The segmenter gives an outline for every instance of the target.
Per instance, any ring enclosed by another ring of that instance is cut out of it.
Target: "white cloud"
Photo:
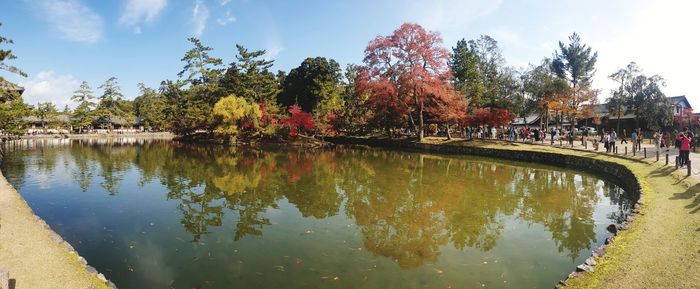
[[[231,2],[233,0],[219,0],[220,5],[223,6],[224,6]]]
[[[217,19],[217,23],[222,26],[224,26],[228,24],[236,21],[236,18],[231,14],[231,10],[227,10],[226,14],[224,16]]]
[[[104,28],[102,17],[91,9],[77,0],[40,0],[32,3],[37,5],[39,12],[48,23],[60,33],[62,37],[69,40],[87,43],[94,43],[102,38]]]
[[[206,5],[202,0],[196,0],[192,12],[192,21],[194,25],[194,37],[200,37],[203,33],[206,27],[206,23],[209,16],[209,10]]]
[[[69,74],[57,74],[50,70],[44,70],[46,71],[41,71],[34,77],[20,84],[21,86],[25,87],[25,91],[23,97],[26,103],[33,104],[40,102],[53,102],[58,108],[62,109],[64,105],[71,104],[70,99],[74,91],[79,87],[79,81]]]
[[[281,45],[277,43],[275,43],[268,45],[268,47],[264,50],[266,50],[265,59],[269,60],[273,60],[285,49]]]
[[[145,22],[149,23],[154,21],[165,7],[167,4],[167,0],[128,0],[119,21],[120,24],[127,25],[134,25],[137,29],[133,31],[138,34],[141,30],[138,24]]]

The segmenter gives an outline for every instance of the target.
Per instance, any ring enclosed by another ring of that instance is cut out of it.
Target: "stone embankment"
[[[25,289],[99,289],[116,288],[116,286],[103,275],[87,264],[86,260],[81,256],[40,218],[36,216],[21,196],[6,180],[0,172],[0,288]]]

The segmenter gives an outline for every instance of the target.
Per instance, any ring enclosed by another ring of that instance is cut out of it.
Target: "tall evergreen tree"
[[[292,105],[299,105],[304,112],[317,112],[320,114],[325,114],[336,109],[340,108],[340,99],[342,76],[340,66],[335,60],[322,57],[316,57],[314,58],[307,58],[297,67],[291,70],[284,80],[282,93],[280,94],[279,103],[285,107]]]
[[[157,92],[153,89],[145,86],[142,82],[137,85],[141,94],[134,99],[134,108],[136,117],[140,118],[145,128],[158,131],[163,130],[166,126],[166,119],[164,114],[166,109],[166,101],[162,94]]]
[[[597,60],[597,52],[592,52],[592,48],[582,43],[580,37],[577,33],[573,33],[569,38],[569,44],[559,42],[559,48],[555,53],[552,63],[552,68],[559,78],[565,79],[569,82],[572,89],[570,98],[568,100],[568,109],[573,112],[569,116],[573,124],[576,120],[577,115],[584,104],[595,102],[597,95],[591,88],[592,78],[595,73],[595,64]]]
[[[450,65],[453,74],[455,89],[464,95],[465,95],[470,104],[470,108],[472,109],[483,106],[482,98],[486,89],[484,84],[479,65],[479,59],[475,52],[471,50],[467,41],[463,39],[458,41],[456,46],[452,48],[453,52],[451,56]]]
[[[78,103],[72,115],[72,121],[73,127],[78,129],[81,134],[85,130],[83,129],[90,127],[95,120],[96,116],[94,109],[96,105],[93,100],[95,99],[94,93],[89,85],[86,81],[83,81],[78,89],[76,90],[71,98],[72,101]]]
[[[10,88],[17,86],[8,83],[0,74],[0,134],[20,135],[26,133],[27,123],[21,117],[28,115],[29,110],[23,101],[19,92]],[[17,58],[10,49],[0,48],[0,69],[25,78],[28,75],[16,67],[6,63],[6,61],[13,60]],[[9,45],[14,44],[12,40],[0,35],[0,45]],[[0,22],[0,27],[3,25]]]
[[[185,64],[178,76],[184,79],[175,83],[170,82],[168,94],[178,97],[178,102],[174,104],[170,108],[179,110],[174,113],[177,117],[172,120],[171,126],[181,134],[189,134],[198,130],[204,130],[211,131],[213,128],[211,121],[212,110],[215,103],[224,95],[218,85],[223,69],[220,68],[224,62],[219,58],[210,57],[209,52],[214,49],[202,44],[200,40],[196,38],[188,38],[194,47],[186,52],[184,57],[181,59]],[[171,90],[175,88],[185,90],[176,92]]]
[[[226,95],[234,94],[249,101],[264,104],[267,108],[277,111],[276,97],[280,91],[280,85],[275,74],[270,71],[275,61],[263,59],[267,51],[263,50],[249,51],[241,45],[236,45],[238,53],[236,56],[236,61],[230,64],[223,77],[220,83],[221,87],[225,90]]]
[[[125,112],[122,106],[122,101],[123,95],[117,79],[116,77],[110,77],[106,82],[98,87],[98,88],[103,90],[103,94],[99,98],[99,103],[97,107],[97,116],[99,117],[102,124],[106,124],[110,130],[113,129],[113,121],[118,117],[122,118],[125,117]]]

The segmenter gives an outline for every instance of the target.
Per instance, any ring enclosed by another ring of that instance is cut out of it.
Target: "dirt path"
[[[85,266],[79,261],[79,257],[75,252],[71,252],[66,244],[61,242],[60,238],[51,230],[44,227],[44,223],[36,217],[22,198],[0,173],[0,267],[9,271],[11,282],[15,289],[54,289],[108,288],[96,275],[87,271]]]

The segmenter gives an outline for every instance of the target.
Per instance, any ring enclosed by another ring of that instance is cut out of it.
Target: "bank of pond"
[[[430,154],[351,146],[317,149],[278,147],[274,149],[197,145],[158,140],[118,140],[100,143],[87,140],[35,140],[6,144],[2,172],[37,214],[78,251],[93,266],[121,288],[472,288],[549,288],[568,275],[611,235],[605,230],[609,224],[622,222],[640,197],[612,180],[586,172],[530,163],[469,156]]]

